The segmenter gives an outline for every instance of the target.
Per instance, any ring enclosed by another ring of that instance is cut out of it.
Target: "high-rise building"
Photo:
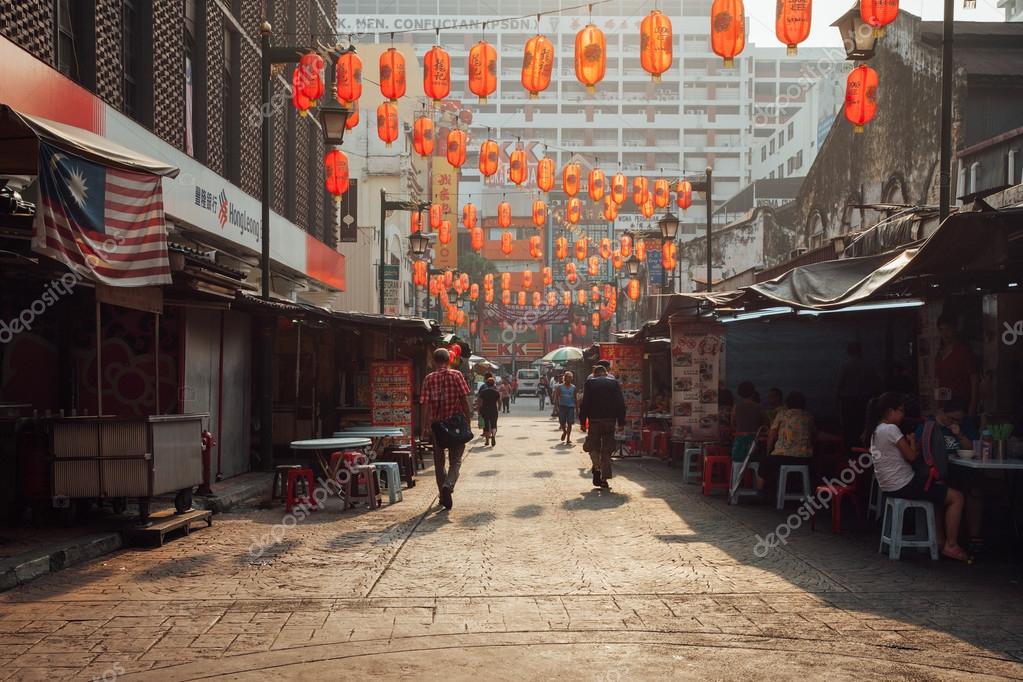
[[[999,0],[998,5],[999,8],[1004,8],[1006,17],[1005,21],[1023,21],[1023,0]]]

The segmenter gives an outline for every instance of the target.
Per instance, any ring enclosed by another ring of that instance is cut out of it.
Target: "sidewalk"
[[[273,476],[272,472],[257,471],[239,475],[219,482],[214,482],[211,486],[213,494],[207,497],[195,496],[193,502],[193,507],[211,510],[216,514],[225,513],[247,502],[268,499]]]

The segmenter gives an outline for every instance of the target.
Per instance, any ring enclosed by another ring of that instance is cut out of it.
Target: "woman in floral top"
[[[805,397],[800,392],[791,392],[785,400],[785,409],[780,410],[773,421],[768,439],[768,455],[761,464],[759,472],[772,496],[776,490],[779,467],[783,465],[811,465],[811,481],[815,480],[812,474],[813,445],[815,436],[815,424],[813,415],[807,411]]]

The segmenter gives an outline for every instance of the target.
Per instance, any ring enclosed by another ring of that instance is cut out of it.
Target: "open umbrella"
[[[545,355],[541,360],[546,362],[563,363],[583,359],[583,350],[576,347],[565,346],[557,349]]]

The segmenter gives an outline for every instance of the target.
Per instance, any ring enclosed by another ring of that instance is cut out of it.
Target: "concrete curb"
[[[215,514],[225,513],[252,500],[268,496],[271,480],[270,474],[265,478],[261,478],[208,497],[195,497],[193,503],[196,508],[211,510]]]
[[[85,536],[62,543],[49,546],[4,560],[0,560],[0,591],[5,591],[27,583],[49,573],[55,572],[67,567],[85,562],[115,551],[123,546],[122,535],[116,531]]]

